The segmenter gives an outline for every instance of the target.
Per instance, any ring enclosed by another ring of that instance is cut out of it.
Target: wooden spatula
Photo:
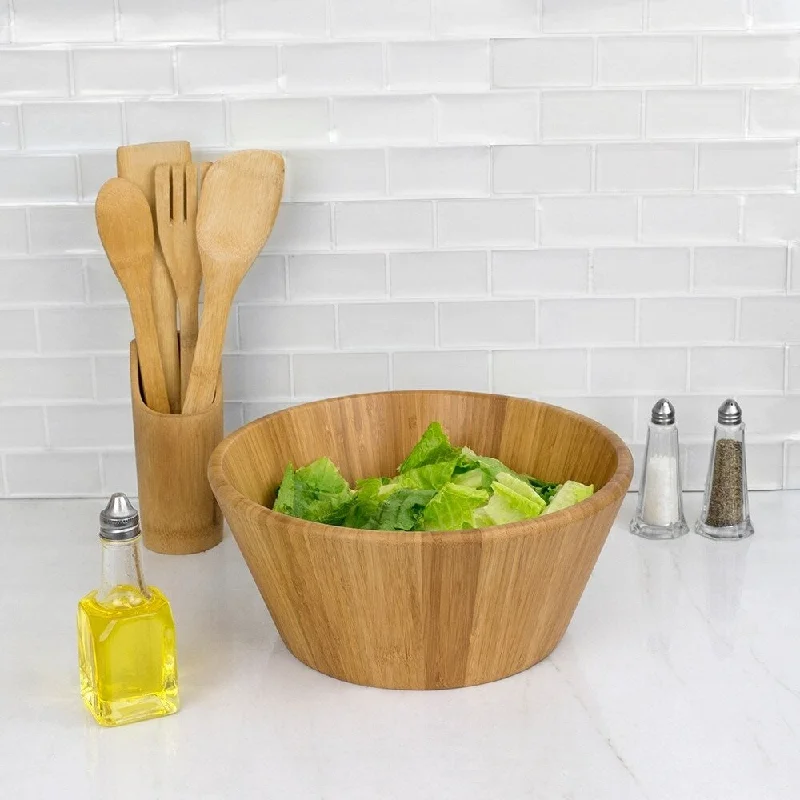
[[[158,242],[156,241],[152,291],[155,319],[171,410],[175,412],[180,411],[180,373],[178,349],[176,307],[176,295]],[[186,163],[192,161],[189,141],[172,141],[123,146],[117,149],[117,175],[135,183],[143,192],[150,206],[152,215],[155,221],[154,169],[159,163]]]
[[[202,275],[200,259],[196,238],[196,225],[198,194],[198,177],[201,181],[211,163],[205,162],[198,164],[162,164],[157,166],[155,172],[155,203],[159,238],[163,254],[176,292],[180,317],[180,355],[181,401],[185,398],[198,334],[198,306]]]
[[[136,185],[122,178],[112,178],[101,187],[95,205],[97,227],[101,241],[114,271],[124,290],[129,303],[137,345],[145,402],[153,410],[164,413],[170,413],[170,407],[160,353],[153,309],[152,280],[154,245],[154,227],[149,205],[144,195]]]
[[[284,161],[280,154],[262,149],[233,153],[213,163],[205,177],[197,217],[197,239],[205,285],[204,308],[183,413],[196,413],[209,405],[213,399],[221,364],[221,358],[229,310],[238,286],[271,233],[279,208],[284,182]]]

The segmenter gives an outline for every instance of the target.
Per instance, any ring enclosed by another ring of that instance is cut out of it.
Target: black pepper
[[[743,520],[743,451],[741,442],[731,439],[721,439],[716,442],[712,480],[706,522],[707,526],[720,527],[739,525]]]

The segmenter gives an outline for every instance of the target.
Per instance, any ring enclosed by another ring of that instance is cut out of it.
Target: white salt
[[[642,518],[645,524],[653,526],[668,526],[678,521],[680,512],[679,508],[677,460],[674,456],[662,455],[655,455],[650,457],[646,465],[646,475],[642,513]]]

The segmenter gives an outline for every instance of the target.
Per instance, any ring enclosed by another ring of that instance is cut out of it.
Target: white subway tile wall
[[[227,428],[302,401],[359,391],[441,388],[500,392],[560,403],[612,426],[641,454],[649,408],[662,393],[673,397],[684,437],[686,486],[702,489],[716,405],[728,394],[740,397],[750,429],[749,473],[754,488],[800,487],[800,175],[800,3],[784,0],[386,0],[14,0],[0,27],[0,496],[97,495],[115,490],[135,491],[127,363],[131,320],[96,234],[92,204],[98,189],[115,171],[114,148],[125,143],[188,137],[203,160],[246,146],[280,149],[288,162],[285,200],[273,236],[241,287],[229,328],[224,362]]]

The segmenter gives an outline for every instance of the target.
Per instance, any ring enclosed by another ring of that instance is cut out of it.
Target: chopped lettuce
[[[434,490],[400,488],[396,491],[392,492],[380,508],[375,529],[382,530],[399,530],[408,531],[419,529],[419,525],[424,512],[436,494]]]
[[[571,506],[593,495],[594,491],[594,485],[586,485],[573,481],[566,481],[555,494],[543,514],[553,513]]]
[[[358,481],[354,500],[348,508],[347,515],[343,523],[346,527],[366,529],[374,528],[378,517],[381,504],[381,500],[378,493],[382,487],[383,483],[381,478],[372,478]]]
[[[487,489],[491,486],[491,481],[481,469],[477,468],[473,468],[463,472],[454,473],[452,480],[453,483],[473,488],[482,488]]]
[[[351,489],[330,459],[322,458],[296,470],[292,464],[287,465],[274,505],[275,511],[312,521],[366,530],[427,531],[486,527],[529,519],[568,507],[593,494],[593,487],[570,481],[560,485],[515,472],[498,459],[479,455],[467,447],[457,448],[452,446],[440,423],[432,422],[399,468],[396,478],[370,478],[357,481],[355,490]]]
[[[497,475],[502,472],[522,478],[498,459],[478,455],[467,447],[463,447],[460,452],[461,454],[460,465],[462,468],[473,469],[477,468],[483,472],[485,484],[484,488],[488,488]]]
[[[343,524],[348,527],[377,530],[413,530],[419,521],[425,507],[435,494],[435,490],[405,488],[396,483],[384,484],[383,479],[375,478],[359,482],[355,498],[349,508]]]
[[[400,474],[395,480],[402,487],[415,489],[431,489],[438,490],[450,481],[457,463],[456,458],[410,469]]]
[[[525,478],[530,484],[545,501],[549,503],[552,498],[561,487],[561,484],[550,482],[542,481],[530,476],[526,475]]]
[[[458,458],[459,451],[452,447],[439,422],[432,422],[423,434],[421,438],[398,469],[401,474],[413,469],[442,461],[448,461]]]
[[[545,502],[528,483],[513,475],[501,472],[497,474],[497,480],[492,483],[492,495],[485,507],[478,509],[473,516],[473,520],[476,527],[484,527],[518,521],[536,517],[542,514],[546,506]]]
[[[284,473],[276,498],[273,508],[277,511],[289,515],[293,515],[294,505],[294,476],[295,472],[291,461],[286,467]]]
[[[343,524],[354,494],[331,460],[323,457],[304,467],[294,470],[290,463],[287,467],[277,497],[274,509],[282,513],[312,521],[323,522],[329,524]]]
[[[501,472],[496,475],[496,482],[500,484],[509,491],[519,495],[529,500],[536,506],[542,509],[546,506],[546,503],[531,485],[526,481],[513,474],[505,472]]]
[[[473,511],[486,503],[490,496],[486,491],[452,483],[447,483],[426,506],[422,519],[422,530],[458,530],[475,527],[472,523]]]

